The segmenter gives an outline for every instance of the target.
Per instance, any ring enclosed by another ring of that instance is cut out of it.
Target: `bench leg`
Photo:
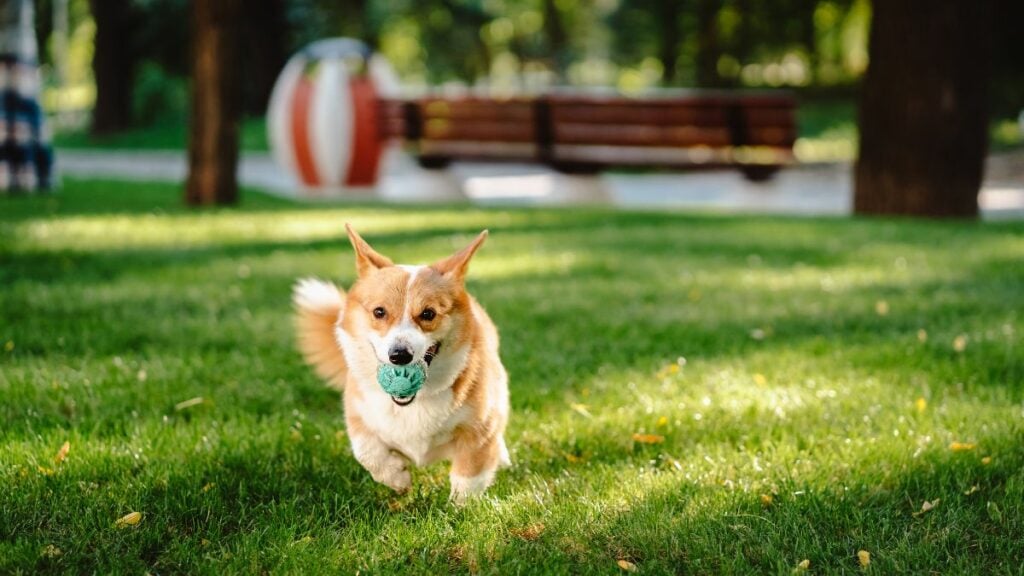
[[[765,182],[770,180],[782,167],[778,165],[752,165],[744,165],[740,167],[740,171],[747,180],[753,182]]]
[[[599,163],[578,161],[552,161],[550,164],[551,168],[561,173],[569,175],[593,175],[602,171],[605,166]]]
[[[451,158],[442,156],[418,156],[416,160],[419,166],[425,169],[432,170],[437,170],[446,168],[451,164],[452,160]]]

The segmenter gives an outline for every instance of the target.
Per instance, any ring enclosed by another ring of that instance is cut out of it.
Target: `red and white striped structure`
[[[278,77],[271,96],[268,113],[268,130],[271,147],[276,161],[308,188],[328,188],[368,186],[376,183],[383,143],[378,130],[378,90],[391,88],[393,75],[387,62],[375,55],[360,41],[349,39],[329,39],[314,42],[294,55]]]

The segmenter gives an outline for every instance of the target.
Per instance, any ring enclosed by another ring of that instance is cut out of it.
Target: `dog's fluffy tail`
[[[344,310],[344,292],[332,283],[310,278],[297,281],[293,289],[293,301],[296,312],[295,320],[298,346],[305,359],[330,386],[339,390],[343,389],[347,371],[347,367],[344,356],[335,337],[335,328]]]

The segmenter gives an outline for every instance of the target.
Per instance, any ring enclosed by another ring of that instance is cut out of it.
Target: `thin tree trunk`
[[[717,18],[720,7],[720,0],[697,0],[697,20],[698,24],[697,39],[697,68],[696,73],[697,85],[701,87],[715,87],[720,85],[717,65],[720,52],[718,44],[717,23]]]
[[[230,204],[237,201],[238,193],[236,175],[239,143],[238,136],[240,111],[238,39],[238,28],[241,0],[192,0],[192,103],[190,119],[189,155],[190,167],[186,188],[186,202],[192,205]]]
[[[860,112],[860,151],[855,173],[854,211],[861,214],[900,214],[945,217],[976,217],[978,212],[977,195],[980,187],[987,148],[988,101],[991,66],[992,1],[960,2],[933,2],[929,0],[886,0],[873,3],[874,12],[869,45],[870,64],[863,85]]]
[[[750,0],[736,0],[736,8],[740,16],[740,19],[736,35],[737,39],[736,53],[735,55],[740,65],[748,64],[753,48],[754,32],[755,32],[753,8]]]
[[[676,70],[678,61],[681,37],[679,30],[679,20],[680,8],[678,0],[661,0],[659,13],[661,29],[660,59],[663,68],[662,81],[663,85],[668,86],[675,84],[677,76]]]
[[[801,31],[802,43],[807,51],[808,63],[808,84],[813,85],[816,83],[818,64],[818,57],[817,34],[814,20],[814,16],[817,8],[818,0],[804,0],[800,7]]]
[[[243,64],[245,76],[243,99],[243,112],[254,115],[262,115],[266,113],[269,97],[275,82],[287,59],[287,44],[288,30],[285,0],[249,0],[245,10],[241,11],[242,24],[241,35],[245,58]]]
[[[547,40],[547,44],[552,61],[553,70],[560,84],[564,81],[569,62],[568,45],[568,36],[555,0],[543,0],[544,33]]]
[[[96,87],[96,99],[92,115],[92,133],[99,135],[122,131],[130,127],[132,123],[133,93],[137,52],[133,46],[134,14],[130,0],[90,0],[89,4],[96,26],[93,60],[92,64]]]

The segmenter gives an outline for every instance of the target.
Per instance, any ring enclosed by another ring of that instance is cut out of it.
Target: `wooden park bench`
[[[421,166],[441,169],[454,160],[502,160],[539,162],[568,173],[592,173],[612,167],[656,167],[677,169],[736,167],[750,180],[765,180],[794,159],[792,149],[796,136],[795,99],[786,93],[707,92],[669,96],[639,97],[552,94],[528,98],[440,97],[380,101],[379,125],[383,137],[403,139],[411,148]]]

